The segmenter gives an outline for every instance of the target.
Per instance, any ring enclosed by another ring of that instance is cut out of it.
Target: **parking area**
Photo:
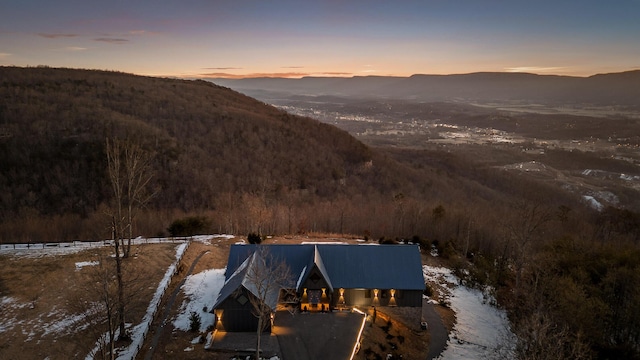
[[[277,355],[283,360],[308,360],[325,359],[348,360],[351,355],[362,325],[364,315],[350,312],[312,313],[294,313],[284,310],[276,313],[274,326],[272,334],[265,333],[262,337],[261,348],[263,355],[267,357]],[[210,349],[240,355],[250,355],[255,351],[256,341],[256,333],[237,333],[216,332],[215,338]]]
[[[349,312],[315,313],[297,313],[293,315],[287,311],[280,311],[276,314],[274,332],[277,336],[283,360],[304,360],[327,359],[346,360],[350,358],[352,352],[362,324],[364,315]]]

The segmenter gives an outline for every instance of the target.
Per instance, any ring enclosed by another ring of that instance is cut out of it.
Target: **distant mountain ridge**
[[[470,101],[493,102],[519,102],[554,104],[593,104],[603,106],[640,106],[640,69],[626,72],[594,75],[587,77],[579,77],[522,73],[483,72],[452,75],[413,75],[409,77],[370,76],[345,78],[317,77],[306,77],[299,79],[270,78],[222,79],[208,79],[214,83],[253,95],[259,94],[272,96],[283,95],[308,95],[312,96],[329,95],[358,98],[374,97],[424,101]]]

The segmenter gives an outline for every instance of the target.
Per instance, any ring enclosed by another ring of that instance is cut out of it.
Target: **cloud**
[[[271,73],[261,73],[239,74],[235,74],[220,72],[213,73],[200,74],[200,76],[211,78],[224,78],[231,79],[254,78],[299,78],[310,75],[312,74],[306,73],[293,72]]]
[[[39,36],[50,39],[63,38],[71,38],[79,36],[78,34],[66,33],[38,33]]]
[[[0,53],[0,59],[3,59],[12,55],[13,54],[5,53]]]
[[[323,73],[317,73],[314,75],[318,75],[335,76],[352,76],[353,74],[354,73],[344,72],[325,72]]]
[[[305,67],[302,66],[285,66],[280,68],[287,69],[301,69]]]
[[[74,46],[71,46],[69,47],[65,47],[64,50],[71,51],[83,51],[88,49],[86,48]]]
[[[255,78],[300,78],[308,76],[349,76],[353,75],[352,73],[340,72],[327,72],[317,73],[295,72],[262,73],[236,74],[227,73],[223,72],[215,72],[213,73],[208,73],[200,74],[201,77],[208,78],[221,78],[232,79]]]
[[[153,36],[161,34],[159,32],[144,30],[132,30],[130,31],[129,31],[125,34],[121,36]]]
[[[522,67],[515,67],[505,68],[506,73],[507,72],[516,72],[539,73],[550,73],[550,72],[554,73],[566,69],[565,67],[548,67],[528,66],[524,66]]]
[[[244,68],[234,67],[206,67],[208,68],[203,68],[203,70],[240,70]]]
[[[123,44],[129,42],[129,40],[128,39],[118,38],[104,37],[100,37],[102,38],[95,38],[94,41],[104,42],[114,44]]]

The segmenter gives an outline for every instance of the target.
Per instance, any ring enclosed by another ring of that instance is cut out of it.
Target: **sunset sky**
[[[0,65],[66,67],[115,70],[145,75],[188,77],[305,76],[340,76],[436,74],[465,73],[483,71],[522,71],[544,74],[586,75],[640,69],[640,0],[530,0],[448,0],[396,1],[356,0],[352,1],[208,0],[157,1],[134,0],[93,1],[89,0],[0,0]]]

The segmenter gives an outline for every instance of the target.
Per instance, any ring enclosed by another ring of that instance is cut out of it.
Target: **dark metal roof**
[[[254,282],[256,278],[254,274],[264,271],[265,262],[261,260],[255,251],[251,256],[245,259],[241,264],[230,276],[225,282],[220,292],[213,308],[217,308],[220,304],[242,286],[258,298],[264,298],[266,303],[275,311],[277,305],[280,288],[276,287],[270,287],[259,290]]]
[[[355,245],[333,244],[307,244],[295,245],[272,244],[268,245],[231,245],[229,259],[225,276],[227,280],[241,264],[248,257],[255,251],[256,246],[268,246],[269,252],[276,261],[285,261],[288,265],[292,274],[293,288],[296,281],[309,264],[316,262],[316,247],[325,271],[328,276],[327,281],[335,288],[397,289],[414,290],[424,290],[424,282],[419,247],[415,245]]]

